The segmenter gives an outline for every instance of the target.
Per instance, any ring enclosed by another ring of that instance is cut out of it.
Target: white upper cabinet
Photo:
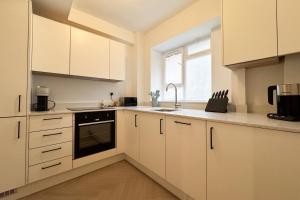
[[[222,21],[223,35],[224,65],[229,65],[247,62],[277,56],[277,41],[276,0],[223,0],[223,17]],[[286,38],[290,40],[290,36]]]
[[[125,80],[126,66],[126,45],[112,40],[110,40],[110,79],[119,80]]]
[[[0,0],[0,21],[1,33],[0,42],[1,46],[0,51],[0,67],[1,71],[0,76],[0,117],[18,116],[22,116],[26,115],[26,101],[28,62],[28,12],[28,1],[12,0]]]
[[[33,15],[33,32],[32,67],[33,71],[53,73],[62,74],[69,74],[69,67],[70,45],[70,26],[63,24],[35,15]]]
[[[278,12],[278,54],[280,55],[284,55],[293,53],[300,52],[300,22],[299,24],[300,14],[299,10],[300,6],[300,1],[298,0],[277,0]]]
[[[140,163],[155,173],[165,179],[165,164],[166,158],[165,151],[166,153],[165,144],[166,140],[165,133],[165,119],[164,115],[153,114],[147,113],[141,113],[139,116],[139,121],[140,129],[139,127],[140,147]]]
[[[105,38],[89,32],[79,29],[72,27],[71,30],[71,52],[70,73],[71,75],[98,78],[109,79],[109,39]]]
[[[299,174],[300,164],[299,156],[300,148],[300,134],[271,130],[255,128],[219,123],[208,122],[207,131],[207,200],[218,200],[222,199],[227,200],[294,200],[299,199],[300,193],[299,187],[300,185],[300,172]],[[212,133],[210,130],[213,126]]]
[[[25,147],[26,135],[26,117],[16,117],[14,118],[4,118],[0,119],[0,139],[1,143],[0,148],[0,156],[1,160],[0,169],[0,193],[12,189],[25,185],[25,151],[26,145]],[[0,4],[2,6],[2,0]]]

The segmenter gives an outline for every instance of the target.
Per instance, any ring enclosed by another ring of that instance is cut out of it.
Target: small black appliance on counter
[[[132,106],[137,106],[138,102],[137,101],[137,97],[124,97],[120,98],[120,105],[123,106],[127,107]]]
[[[33,110],[38,111],[48,111],[55,108],[55,102],[47,99],[50,93],[50,89],[48,87],[42,86],[37,86],[36,90],[37,102],[37,103],[33,105]],[[51,102],[53,103],[53,106],[50,108],[48,108],[48,103]]]
[[[227,90],[222,90],[224,91],[215,92],[209,100],[205,109],[206,112],[213,112],[226,113],[227,111],[228,102],[229,100],[227,96],[229,91]]]
[[[272,119],[275,119],[289,121],[300,121],[300,84],[284,84],[280,85],[276,85],[268,87],[268,100],[269,104],[274,105],[273,96],[273,92],[276,91],[277,111],[277,113],[269,113],[267,116]]]

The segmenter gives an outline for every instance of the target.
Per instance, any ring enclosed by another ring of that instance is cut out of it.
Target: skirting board
[[[182,200],[193,200],[193,198],[192,198],[180,190],[169,183],[167,181],[156,174],[154,173],[150,170],[146,168],[142,165],[133,159],[126,155],[125,156],[125,160],[127,161],[153,180],[166,189],[177,197]]]
[[[82,167],[76,168],[64,173],[39,181],[26,185],[23,187],[17,189],[17,193],[13,195],[12,195],[2,199],[4,200],[15,200],[32,194],[46,189],[53,186],[60,184],[67,181],[81,176],[94,171],[113,164],[123,160],[125,159],[125,155],[124,154],[120,154],[115,156],[108,158],[102,160]]]

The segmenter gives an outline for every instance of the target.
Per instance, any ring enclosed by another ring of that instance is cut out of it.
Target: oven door
[[[79,158],[100,152],[111,149],[115,148],[115,124],[114,120],[107,120],[109,121],[104,121],[88,123],[77,124],[75,130],[75,154],[74,158],[76,159]]]

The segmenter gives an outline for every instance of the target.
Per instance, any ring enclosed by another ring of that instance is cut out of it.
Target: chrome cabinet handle
[[[20,131],[21,125],[21,121],[18,121],[18,124],[17,133],[18,131],[17,136],[19,140],[20,138],[20,133],[21,129]]]
[[[20,114],[21,110],[21,97],[23,96],[19,95],[18,98],[18,111]]]
[[[41,152],[42,154],[54,151],[61,150],[63,148],[60,147],[58,148],[53,149],[49,150],[46,150]]]
[[[210,148],[211,150],[214,149],[213,142],[213,129],[215,128],[211,127],[210,128]]]
[[[187,123],[178,121],[174,121],[174,123],[179,124],[190,126],[193,125],[191,123]]]
[[[59,120],[64,118],[62,117],[58,117],[54,118],[47,118],[43,119],[44,121],[55,120]]]
[[[164,134],[162,130],[162,125],[163,119],[160,119],[160,134]]]
[[[62,163],[60,161],[59,163],[52,165],[44,167],[41,167],[42,171],[43,170],[57,166],[61,165]]]
[[[52,136],[64,134],[61,132],[58,133],[46,134],[43,135],[43,137],[47,137]]]

